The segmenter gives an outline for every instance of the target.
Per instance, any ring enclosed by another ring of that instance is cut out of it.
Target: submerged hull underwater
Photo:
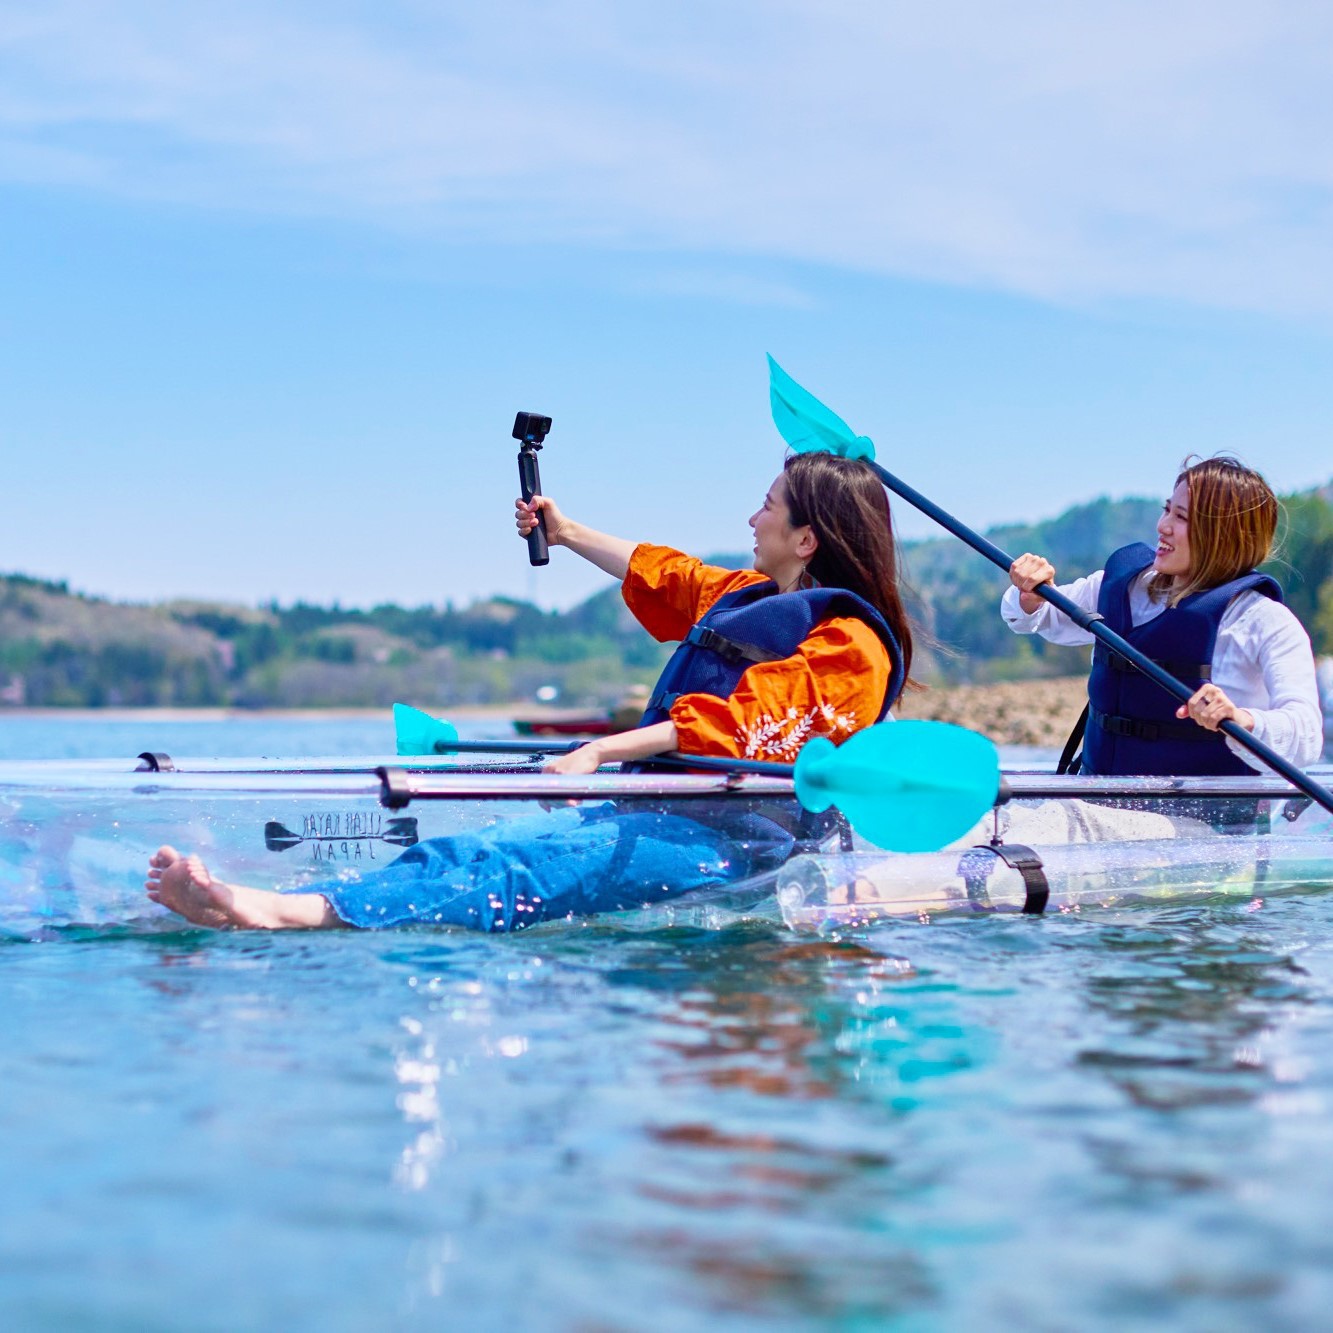
[[[752,776],[605,773],[579,779],[543,775],[532,760],[484,764],[451,758],[417,762],[394,758],[166,761],[163,755],[133,761],[31,761],[0,764],[0,935],[26,939],[69,926],[175,928],[180,922],[144,897],[146,860],[163,842],[200,854],[231,880],[292,889],[381,866],[417,841],[477,829],[554,803],[614,801],[676,811],[758,808],[795,800],[790,780]],[[966,838],[940,852],[892,855],[856,837],[794,857],[776,874],[654,906],[654,886],[644,885],[644,911],[615,914],[619,923],[652,927],[673,923],[724,924],[744,915],[783,921],[794,930],[844,931],[880,921],[1042,910],[1066,912],[1148,901],[1249,899],[1279,892],[1313,891],[1333,885],[1333,818],[1277,779],[1086,779],[1009,773],[1012,796]]]

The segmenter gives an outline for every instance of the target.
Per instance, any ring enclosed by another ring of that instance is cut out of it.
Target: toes
[[[162,845],[150,859],[150,866],[164,869],[176,861],[180,859],[180,854],[172,847],[168,845]]]

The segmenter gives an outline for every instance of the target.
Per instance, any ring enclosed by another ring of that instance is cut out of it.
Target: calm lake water
[[[802,939],[770,924],[645,932],[589,922],[503,938],[427,931],[274,935],[99,927],[0,944],[0,1329],[1123,1329],[1325,1329],[1333,1302],[1333,894],[1238,906],[1153,908],[1069,917],[881,925],[840,940]],[[2,719],[0,757],[387,751],[391,732],[382,720],[195,723]]]

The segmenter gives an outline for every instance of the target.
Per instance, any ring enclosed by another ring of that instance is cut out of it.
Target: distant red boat
[[[596,717],[574,718],[518,719],[512,723],[516,732],[524,736],[603,736],[630,729],[609,715],[601,715]]]
[[[513,724],[516,732],[524,736],[603,736],[631,730],[638,725],[648,701],[649,691],[644,687],[631,687],[619,705],[610,711],[591,716],[559,715],[542,718],[516,719]]]

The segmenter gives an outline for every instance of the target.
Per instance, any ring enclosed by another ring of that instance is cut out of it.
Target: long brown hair
[[[1154,576],[1149,585],[1152,596],[1163,598],[1173,607],[1190,594],[1223,584],[1255,568],[1270,556],[1280,511],[1278,501],[1264,478],[1231,455],[1219,455],[1191,464],[1187,458],[1174,484],[1186,483],[1189,497],[1188,519],[1190,567],[1184,577]]]
[[[791,525],[812,527],[818,547],[806,571],[823,586],[841,588],[861,596],[883,615],[900,647],[904,672],[909,678],[913,651],[913,629],[900,592],[896,543],[887,495],[876,475],[866,463],[825,452],[789,455],[784,466]]]

